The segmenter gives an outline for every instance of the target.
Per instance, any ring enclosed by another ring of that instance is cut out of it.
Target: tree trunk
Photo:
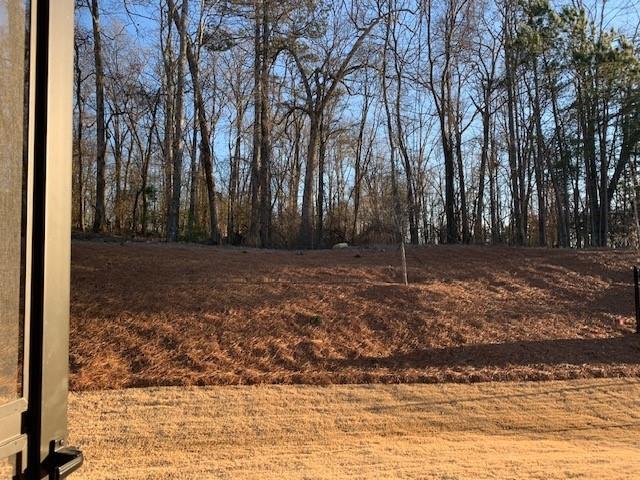
[[[91,8],[94,45],[95,78],[96,92],[96,196],[95,213],[93,227],[93,231],[97,233],[101,232],[104,227],[105,217],[106,213],[105,208],[105,163],[106,143],[105,120],[104,83],[104,71],[103,62],[99,4],[98,0],[91,0]]]
[[[187,41],[186,46],[187,59],[192,80],[193,90],[197,105],[197,115],[199,126],[201,141],[200,145],[201,149],[201,159],[204,169],[207,188],[207,197],[209,213],[210,231],[209,239],[212,244],[220,244],[220,232],[218,218],[216,193],[215,190],[215,182],[213,174],[213,161],[210,135],[211,130],[206,115],[206,106],[203,95],[198,61],[191,44]],[[174,12],[173,17],[176,27],[180,22],[180,18],[175,11],[174,4],[174,0],[168,0],[169,8]]]
[[[114,201],[114,224],[116,233],[120,234],[122,225],[121,218],[122,203],[121,194],[121,175],[122,167],[123,145],[123,140],[120,125],[120,115],[116,114],[113,124],[114,126],[113,145],[114,167],[115,198]]]
[[[172,145],[173,169],[172,186],[167,225],[167,240],[173,242],[177,241],[179,234],[179,226],[182,184],[184,141],[183,137],[184,119],[185,62],[187,43],[187,32],[188,0],[182,0],[182,9],[177,27],[179,35],[179,52],[177,62],[177,79],[175,95],[174,130]],[[170,14],[174,16],[179,14],[175,11]]]
[[[78,44],[74,41],[75,57],[74,65],[75,67],[75,89],[77,109],[76,142],[76,159],[77,157],[75,183],[76,191],[74,199],[76,203],[75,207],[74,226],[77,230],[84,231],[84,214],[85,216],[84,208],[83,147],[82,143],[83,141],[84,124],[83,126],[84,108],[82,94],[82,73],[79,60],[80,53]]]
[[[456,156],[457,160],[460,197],[461,223],[462,223],[462,239],[463,243],[468,244],[470,241],[469,226],[467,202],[466,191],[464,167],[462,152],[462,134],[460,128],[460,123],[458,119],[455,126],[456,142]]]
[[[600,230],[600,208],[598,200],[599,189],[597,176],[596,161],[595,136],[596,132],[594,112],[591,98],[583,93],[582,87],[578,86],[578,98],[577,102],[578,108],[578,114],[582,135],[583,156],[585,167],[585,176],[586,190],[589,208],[590,244],[593,248],[601,245]]]
[[[262,143],[261,139],[262,131],[261,123],[262,107],[262,62],[263,49],[262,44],[262,17],[259,13],[260,9],[259,7],[265,0],[254,0],[255,23],[254,28],[254,110],[253,133],[253,145],[251,169],[251,183],[250,216],[248,236],[248,243],[254,246],[258,245],[260,217],[259,203],[260,199],[261,147]]]
[[[443,79],[441,89],[441,103],[439,115],[441,128],[441,137],[445,167],[445,212],[447,227],[447,243],[459,243],[459,231],[458,218],[455,212],[455,163],[453,138],[452,138],[455,119],[453,117],[451,101],[451,73],[448,67],[443,74]]]
[[[262,0],[261,50],[260,75],[260,129],[260,158],[261,162],[259,171],[260,181],[260,197],[259,214],[260,226],[259,230],[261,247],[268,247],[271,243],[271,204],[272,200],[271,187],[271,159],[272,155],[271,132],[270,91],[269,85],[270,57],[270,28],[269,5],[267,1]]]
[[[556,86],[551,76],[546,58],[544,58],[545,69],[547,72],[547,78],[555,127],[555,135],[561,166],[558,179],[557,168],[552,163],[551,159],[548,160],[548,167],[551,173],[554,186],[558,214],[559,234],[559,239],[560,247],[570,247],[569,217],[569,198],[568,185],[569,181],[568,174],[570,158],[567,151],[565,134],[558,104]]]
[[[175,5],[171,1],[167,15],[167,24],[166,43],[163,47],[164,89],[164,126],[162,148],[163,191],[164,223],[165,231],[168,224],[172,191],[173,148],[175,129],[175,73],[174,69],[175,65],[175,61],[172,42],[172,15],[177,14]],[[180,25],[179,20],[175,25]]]
[[[520,178],[521,173],[518,158],[518,150],[516,116],[516,105],[515,84],[516,72],[513,47],[513,40],[510,22],[511,20],[511,13],[510,2],[506,1],[505,29],[505,76],[507,93],[508,119],[508,155],[510,171],[512,195],[513,223],[514,236],[513,240],[516,245],[524,245],[524,227],[523,216],[527,213],[522,210],[522,204]]]
[[[196,198],[197,192],[198,170],[197,152],[198,150],[198,129],[197,125],[198,107],[196,99],[194,97],[193,108],[194,115],[192,139],[190,157],[190,172],[189,195],[189,206],[187,224],[188,238],[193,241],[195,235],[196,217]]]
[[[498,156],[497,158],[496,147],[495,132],[492,132],[490,146],[491,150],[489,158],[490,199],[491,236],[491,242],[495,245],[501,242],[500,222],[499,219],[500,201],[499,188],[497,184]]]
[[[315,243],[315,248],[321,248],[323,245],[324,213],[325,179],[325,171],[326,151],[327,135],[325,131],[325,122],[324,115],[322,115],[319,124],[319,141],[318,164],[318,180],[316,200],[316,209],[317,213],[316,218]]]
[[[534,87],[534,111],[535,125],[536,147],[536,154],[534,168],[535,172],[538,207],[538,240],[539,246],[546,246],[547,242],[546,235],[546,209],[544,179],[544,159],[546,156],[541,119],[542,113],[540,105],[537,58],[535,59],[533,67]]]
[[[314,184],[319,136],[320,115],[316,112],[312,112],[309,116],[310,120],[309,131],[309,141],[308,145],[303,194],[301,227],[299,238],[299,243],[301,247],[310,248],[314,248],[314,229],[313,222],[314,218],[313,197]]]
[[[477,197],[475,223],[474,228],[474,238],[476,243],[480,244],[484,243],[483,219],[484,205],[485,173],[487,166],[489,154],[490,116],[490,107],[487,92],[485,92],[484,99],[484,108],[482,112],[483,140],[481,150],[481,161],[479,171],[478,193]]]
[[[368,114],[370,106],[369,86],[367,78],[363,86],[364,90],[364,100],[361,115],[356,146],[355,159],[354,186],[353,191],[354,206],[351,239],[351,243],[355,243],[357,235],[358,218],[360,206],[361,194],[362,170],[364,142],[364,136]]]
[[[229,190],[228,230],[228,241],[232,244],[237,244],[239,235],[238,234],[236,222],[236,206],[238,201],[239,179],[239,173],[241,150],[243,111],[239,101],[236,110],[236,134],[234,150],[230,163]]]
[[[292,215],[297,215],[298,207],[298,196],[300,184],[301,170],[301,151],[302,129],[302,125],[297,118],[294,122],[295,133],[294,134],[294,151],[293,160],[291,168],[291,174],[289,190],[290,198],[290,206],[289,208]]]

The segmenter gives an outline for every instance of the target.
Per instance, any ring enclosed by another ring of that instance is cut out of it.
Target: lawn
[[[87,459],[84,468],[72,478],[80,480],[232,479],[280,480],[285,479],[416,479],[453,480],[514,479],[523,480],[576,479],[611,480],[640,478],[640,381],[632,379],[603,379],[543,382],[416,385],[308,386],[168,387],[73,393],[70,400],[71,443],[82,446]]]

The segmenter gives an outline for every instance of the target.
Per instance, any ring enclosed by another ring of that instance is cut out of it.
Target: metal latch
[[[58,480],[63,479],[80,468],[83,463],[84,459],[82,452],[76,448],[66,447],[52,452],[47,458],[45,462],[45,466],[51,480]]]

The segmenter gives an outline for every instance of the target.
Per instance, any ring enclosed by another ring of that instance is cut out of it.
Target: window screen
[[[25,138],[27,129],[26,99],[28,72],[28,55],[26,37],[28,3],[23,0],[0,0],[0,86],[0,172],[0,406],[21,396],[22,392],[21,384],[24,316],[24,279],[26,170]]]

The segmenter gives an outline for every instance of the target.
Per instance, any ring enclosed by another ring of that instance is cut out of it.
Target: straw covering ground
[[[73,478],[79,480],[234,479],[279,480],[326,479],[543,480],[576,479],[611,480],[640,478],[640,382],[624,378],[551,382],[455,384],[433,385],[299,386],[207,387],[168,387],[102,392],[80,392],[72,394],[70,405],[71,443],[82,446],[87,463]]]
[[[294,384],[511,381],[604,377],[637,377],[640,373],[640,341],[633,333],[633,297],[631,267],[637,259],[632,252],[459,247],[408,248],[409,286],[401,285],[400,255],[396,247],[315,251],[269,251],[189,245],[75,241],[73,245],[72,286],[71,387],[75,390],[114,389],[129,387],[279,383]]]

